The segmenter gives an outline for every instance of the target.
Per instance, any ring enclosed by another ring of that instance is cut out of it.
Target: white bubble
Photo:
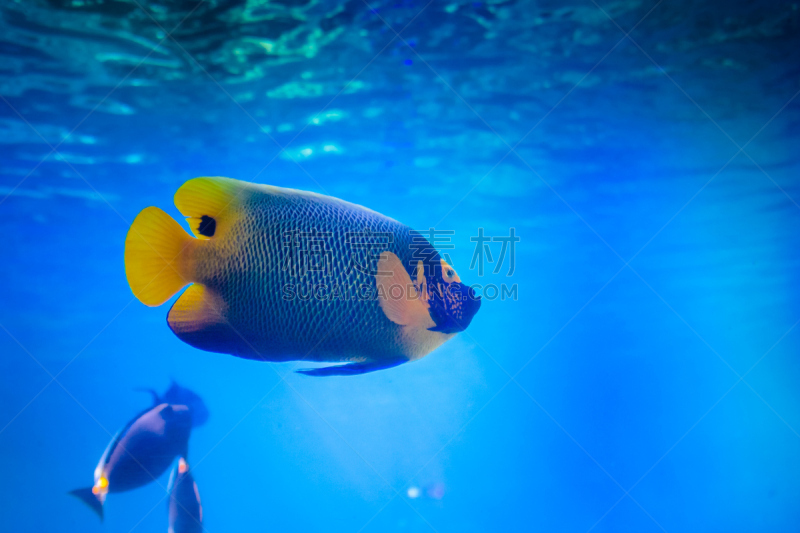
[[[408,498],[415,499],[420,496],[420,490],[418,487],[412,486],[407,491]]]

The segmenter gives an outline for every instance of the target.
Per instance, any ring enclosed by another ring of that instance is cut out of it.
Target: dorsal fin
[[[153,406],[160,405],[158,404],[163,403],[160,397],[157,392],[153,389],[149,388],[135,388],[134,390],[138,392],[144,392],[148,393],[152,396],[153,402]]]
[[[175,204],[179,211],[185,216],[195,236],[199,239],[207,239],[211,238],[224,228],[227,215],[236,209],[242,198],[248,193],[249,183],[222,177],[199,177],[188,181],[181,186],[176,193],[174,199]]]

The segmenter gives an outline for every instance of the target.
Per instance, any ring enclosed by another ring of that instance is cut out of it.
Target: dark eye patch
[[[452,269],[448,269],[446,272],[447,277],[453,277],[455,273]]]
[[[215,219],[207,215],[203,215],[199,224],[198,229],[198,234],[208,237],[213,237],[215,233],[216,229],[216,223]]]

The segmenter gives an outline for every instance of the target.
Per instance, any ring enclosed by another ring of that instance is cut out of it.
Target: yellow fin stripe
[[[188,220],[195,237],[204,240],[209,238],[199,233],[200,222],[203,216],[212,217],[215,221],[218,229],[227,225],[229,214],[235,210],[241,198],[247,189],[253,186],[249,183],[222,177],[199,177],[190,180],[183,184],[175,194],[174,201],[177,208]]]
[[[200,217],[204,215],[216,218],[229,209],[236,202],[237,196],[243,190],[247,183],[223,177],[200,177],[189,180],[180,187],[174,197],[175,205],[182,214],[187,217]]]
[[[200,331],[214,324],[225,324],[223,314],[226,309],[224,302],[211,290],[200,284],[192,284],[175,303],[168,314],[168,323],[175,334],[182,334]]]

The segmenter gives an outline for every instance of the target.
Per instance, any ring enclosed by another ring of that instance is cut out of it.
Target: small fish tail
[[[191,249],[198,243],[172,217],[158,207],[148,207],[139,213],[128,232],[125,244],[125,265],[127,279],[134,295],[144,304],[150,306],[161,305],[193,280],[194,273],[189,260]]]
[[[91,487],[87,488],[77,489],[69,492],[69,494],[76,497],[88,505],[92,510],[96,512],[102,522],[104,517],[103,512],[103,504],[97,496],[93,492]]]

